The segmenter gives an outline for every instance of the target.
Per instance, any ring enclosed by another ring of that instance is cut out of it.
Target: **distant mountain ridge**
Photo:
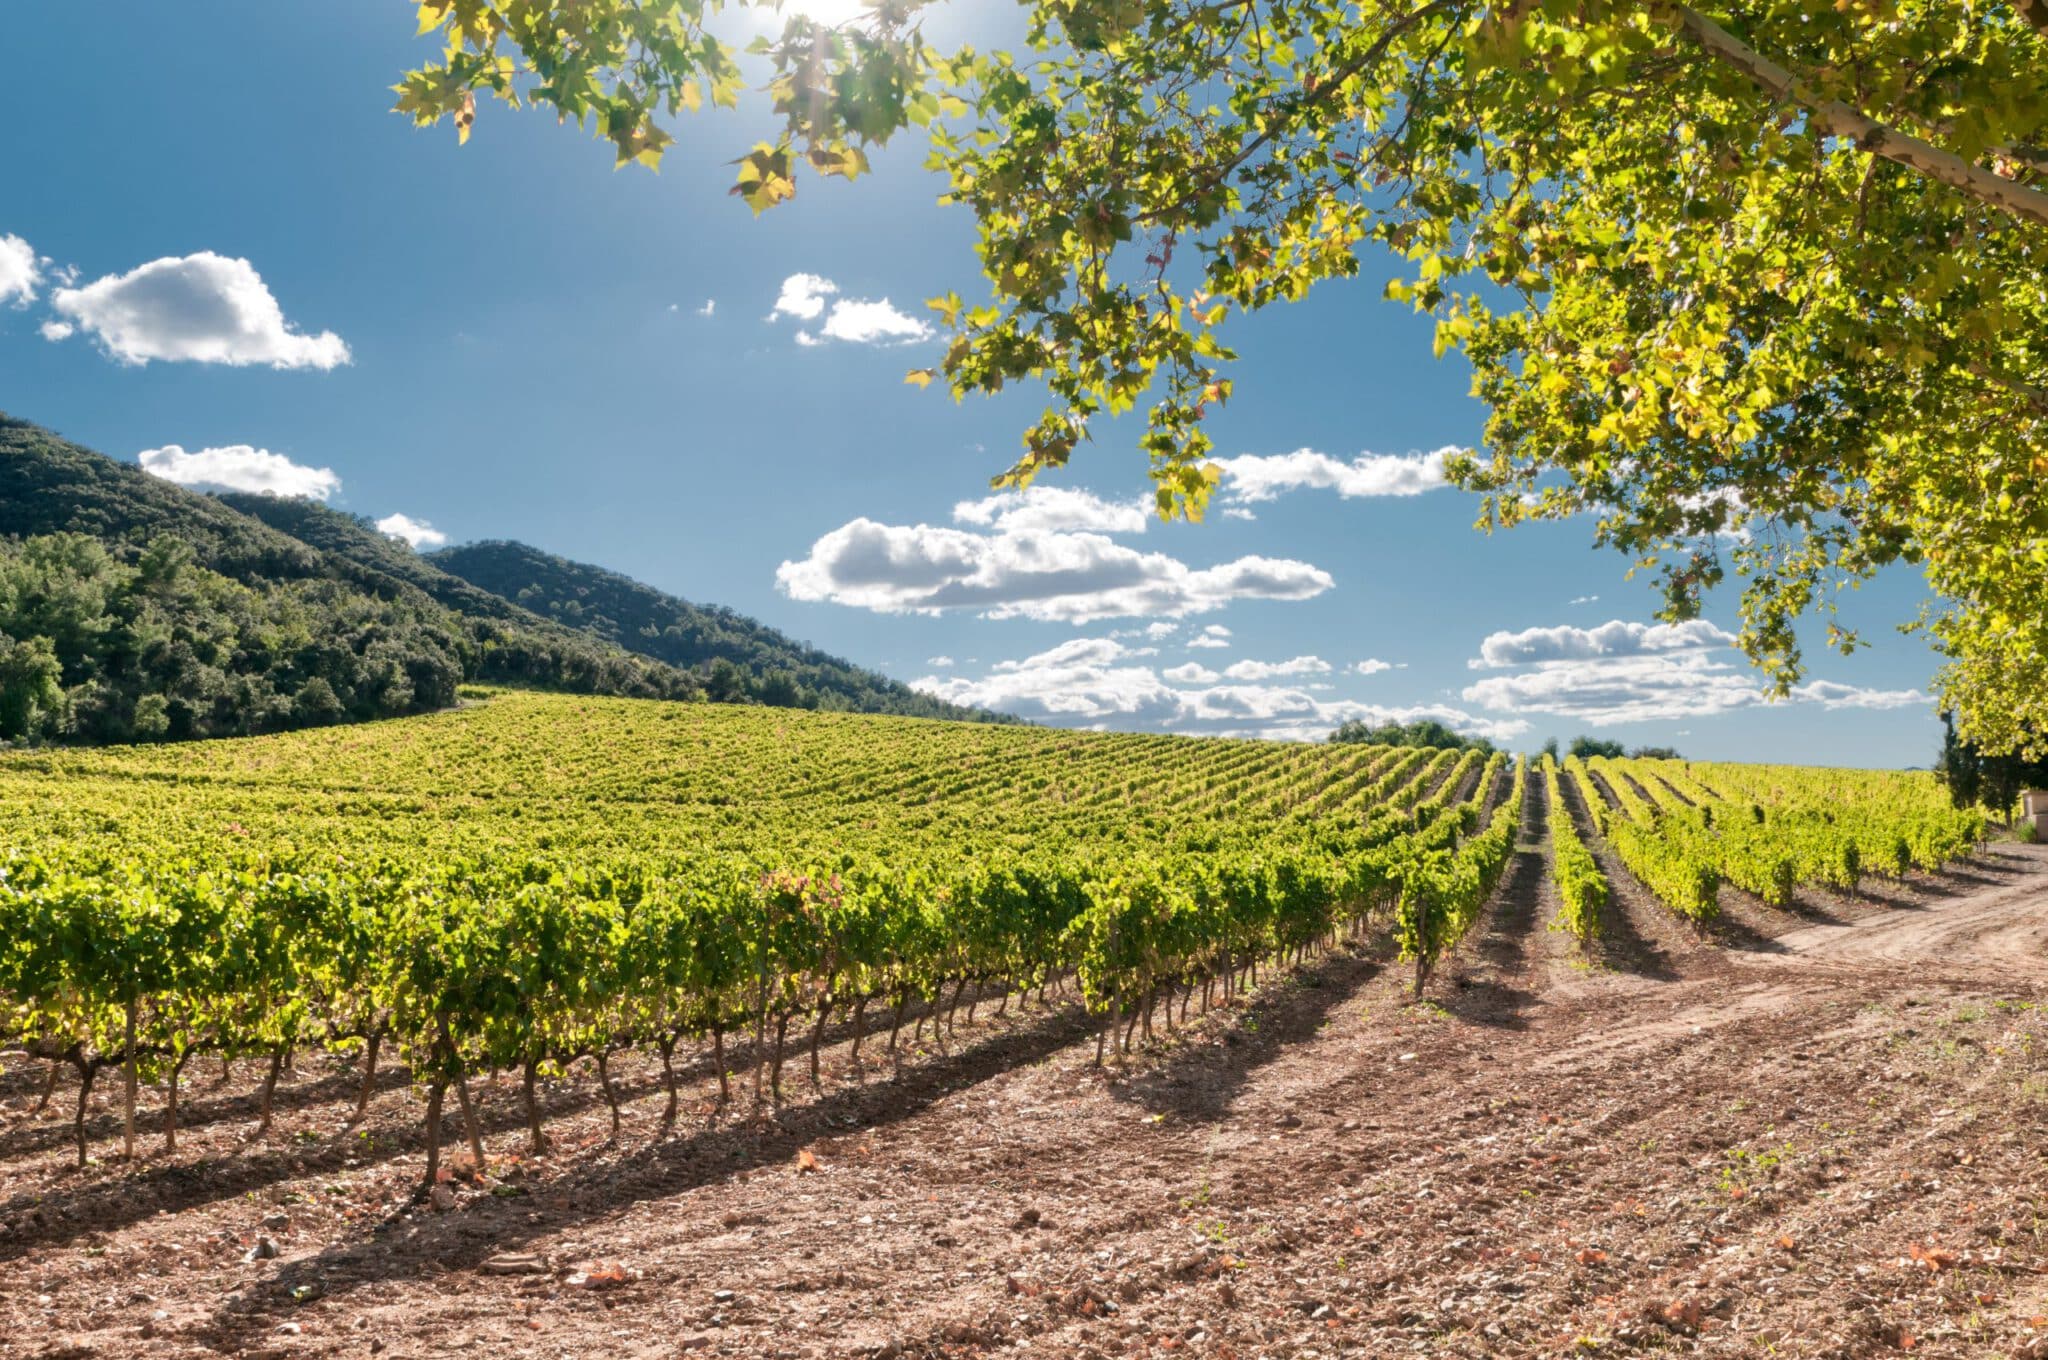
[[[810,646],[728,608],[695,604],[608,569],[569,560],[522,543],[494,540],[449,547],[427,555],[425,561],[497,597],[565,625],[586,631],[627,649],[700,675],[713,701],[744,697],[775,706],[835,709],[959,720],[1014,722],[1014,717],[950,704]]]
[[[792,703],[955,718],[993,717],[946,705],[800,644],[737,613],[688,605],[638,583],[517,545],[485,544],[461,558],[476,582],[378,532],[367,520],[313,502],[244,494],[201,495],[0,412],[0,741],[41,740],[91,743],[236,735],[426,711],[453,703],[458,684],[483,682],[632,697]],[[490,584],[515,566],[527,575],[508,597]],[[547,612],[528,609],[516,597],[521,588]]]

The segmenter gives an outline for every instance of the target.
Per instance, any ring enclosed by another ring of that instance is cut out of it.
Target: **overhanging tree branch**
[[[2030,23],[2045,35],[2048,35],[2048,0],[2019,0],[2019,8]]]
[[[1785,68],[1752,49],[1721,26],[1688,6],[1676,5],[1662,10],[1679,28],[1723,64],[1738,71],[1775,97],[1806,109],[1814,127],[1824,133],[1848,139],[1867,153],[1895,162],[2033,225],[2048,227],[2048,194],[2013,182],[1941,148],[1884,125],[1844,103],[1824,97]],[[2035,9],[2048,9],[2048,0],[2025,0],[2031,18]]]

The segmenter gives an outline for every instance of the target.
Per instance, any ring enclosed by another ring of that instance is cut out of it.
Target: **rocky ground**
[[[547,1086],[552,1152],[531,1158],[514,1081],[479,1088],[490,1165],[418,1209],[405,1202],[423,1167],[421,1101],[395,1072],[353,1128],[354,1074],[316,1057],[285,1077],[275,1127],[254,1142],[256,1069],[194,1063],[177,1151],[119,1160],[118,1080],[96,1095],[92,1165],[70,1169],[69,1079],[40,1116],[41,1069],[13,1060],[0,1080],[0,1353],[8,1356],[773,1357],[1043,1355],[1220,1357],[1692,1355],[2048,1357],[2048,1021],[2048,851],[2006,843],[1947,873],[1778,912],[1730,893],[1726,927],[1701,940],[1618,877],[1606,938],[1587,958],[1555,931],[1538,798],[1515,867],[1491,913],[1415,1004],[1405,968],[1366,952],[1336,953],[1102,1071],[1089,1025],[1070,1005],[982,1007],[947,1039],[854,1073],[842,1036],[814,1092],[799,1061],[779,1110],[719,1114],[711,1072],[691,1068],[682,1119],[664,1134],[659,1069],[636,1058],[612,1069],[627,1099],[617,1139],[592,1075]]]

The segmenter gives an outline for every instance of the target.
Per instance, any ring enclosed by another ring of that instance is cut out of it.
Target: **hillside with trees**
[[[949,704],[821,651],[727,608],[690,603],[615,572],[563,558],[517,542],[492,541],[450,547],[428,556],[424,562],[506,602],[700,676],[713,701],[752,701],[770,705],[981,721],[1017,721],[1007,715]]]

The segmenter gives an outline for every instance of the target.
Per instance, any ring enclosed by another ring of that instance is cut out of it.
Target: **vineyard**
[[[101,1067],[170,1084],[163,1139],[175,1147],[177,1082],[195,1054],[265,1055],[273,1073],[301,1045],[362,1049],[366,1091],[387,1048],[428,1084],[429,1189],[447,1088],[469,1108],[468,1073],[511,1068],[523,1073],[536,1152],[545,1138],[530,1098],[536,1080],[571,1061],[642,1046],[670,1064],[677,1046],[751,1033],[753,1097],[780,1096],[791,1025],[808,1034],[814,1085],[818,1039],[834,1016],[886,1016],[892,1050],[907,1009],[1069,986],[1103,1022],[1097,1048],[1131,1039],[1255,980],[1261,964],[1308,957],[1383,916],[1421,984],[1482,908],[1512,850],[1521,790],[1503,755],[1088,735],[505,694],[450,715],[377,728],[172,748],[19,757],[0,765],[1,992],[15,1017],[13,1039],[79,1076],[77,1158],[85,1164],[85,1104]]]
[[[1137,1071],[1216,1029],[1206,1016],[1257,1016],[1279,983],[1385,964],[1404,1004],[1459,995],[1528,905],[1572,958],[1614,958],[1612,932],[1648,929],[1629,903],[1646,891],[1677,929],[1666,949],[1718,954],[1721,911],[1803,911],[1814,894],[1910,893],[1977,849],[1987,830],[1981,813],[1954,811],[1929,776],[1643,760],[1516,761],[1503,755],[1348,745],[1304,746],[478,691],[459,710],[420,719],[221,742],[0,756],[0,1033],[30,1125],[47,1128],[67,1083],[69,1158],[93,1166],[96,1098],[113,1088],[120,1151],[141,1163],[180,1156],[180,1100],[198,1066],[255,1073],[252,1138],[264,1138],[295,1072],[316,1061],[347,1079],[346,1128],[366,1120],[393,1077],[411,1091],[412,1199],[446,1198],[445,1141],[460,1135],[459,1175],[478,1178],[513,1154],[493,1111],[516,1110],[518,1158],[545,1160],[557,1140],[545,1094],[586,1069],[610,1140],[650,1082],[659,1132],[675,1131],[708,1079],[712,1111],[795,1110],[871,1070],[896,1074],[982,1021],[1068,1023],[1090,1069]]]

